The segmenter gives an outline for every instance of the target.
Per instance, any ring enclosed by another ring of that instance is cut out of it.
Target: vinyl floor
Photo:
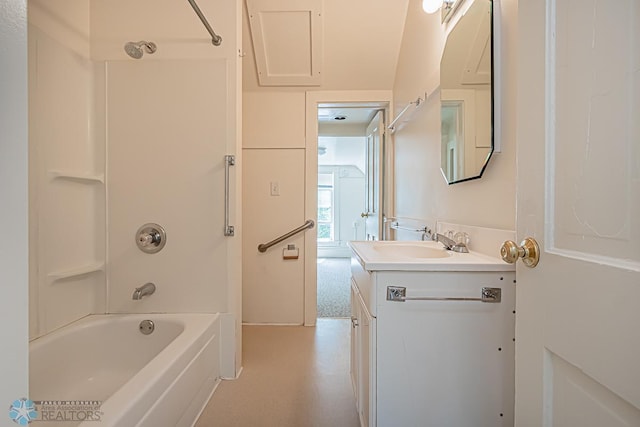
[[[196,424],[197,427],[358,427],[359,423],[349,373],[350,343],[350,323],[348,319],[318,319],[317,327],[291,326],[243,326],[243,371],[238,379],[221,383]]]

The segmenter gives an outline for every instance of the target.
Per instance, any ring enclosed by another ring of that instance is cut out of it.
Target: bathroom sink
[[[349,245],[352,250],[353,257],[366,271],[509,271],[514,270],[514,265],[505,263],[500,257],[492,257],[471,251],[467,253],[459,253],[445,250],[442,244],[434,241],[350,241]]]
[[[398,258],[446,258],[452,255],[444,249],[412,244],[396,244],[388,245],[382,244],[380,245],[374,245],[373,248],[376,252],[383,256]]]

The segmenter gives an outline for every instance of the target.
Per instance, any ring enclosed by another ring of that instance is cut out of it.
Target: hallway
[[[349,318],[351,314],[350,287],[351,270],[350,269],[350,258],[317,258],[317,318]]]
[[[349,335],[350,323],[348,319],[318,319],[317,327],[289,326],[243,326],[243,371],[238,379],[221,383],[196,424],[196,427],[316,427],[355,427],[359,425],[349,374]]]

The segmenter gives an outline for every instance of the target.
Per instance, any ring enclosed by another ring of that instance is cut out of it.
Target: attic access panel
[[[319,86],[321,82],[322,56],[322,0],[246,0],[251,36],[253,44],[259,82],[260,86]]]

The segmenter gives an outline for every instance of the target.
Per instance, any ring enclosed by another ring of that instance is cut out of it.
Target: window
[[[334,221],[335,216],[334,213],[335,208],[334,197],[334,177],[333,173],[318,173],[318,236],[317,240],[320,242],[334,242],[334,236],[335,224]]]

